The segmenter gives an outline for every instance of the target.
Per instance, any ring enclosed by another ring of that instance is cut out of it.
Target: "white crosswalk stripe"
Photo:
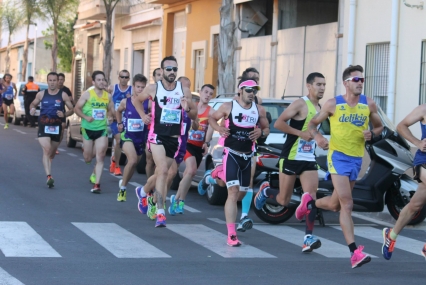
[[[0,267],[0,284],[5,285],[23,285],[25,284],[21,282],[17,279],[10,275],[10,274]]]

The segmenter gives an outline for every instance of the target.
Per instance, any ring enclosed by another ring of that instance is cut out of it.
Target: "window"
[[[196,92],[200,92],[201,88],[204,84],[204,68],[205,70],[204,63],[204,50],[202,49],[198,50],[195,50],[195,90]]]
[[[125,48],[124,53],[124,69],[128,70],[128,63],[129,49],[127,48]]]
[[[426,41],[423,41],[422,44],[421,62],[420,81],[420,89],[419,100],[419,104],[423,104],[426,103]]]
[[[379,105],[386,114],[387,96],[388,77],[389,63],[389,43],[384,43],[382,44],[377,44],[367,45],[366,50],[365,78],[365,82],[364,91],[365,95],[374,99],[377,105]]]

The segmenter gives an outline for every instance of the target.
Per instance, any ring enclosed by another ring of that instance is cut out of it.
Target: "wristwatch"
[[[266,136],[263,130],[262,129],[261,136],[261,137],[265,137]]]
[[[205,143],[209,148],[210,146],[210,142],[205,142]]]

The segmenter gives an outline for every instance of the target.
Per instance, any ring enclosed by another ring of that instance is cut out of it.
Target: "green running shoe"
[[[90,182],[93,184],[97,183],[96,182],[96,176],[93,172],[90,177]]]
[[[148,196],[147,201],[148,201],[148,205],[147,216],[152,220],[156,219],[157,213],[156,215],[157,210],[156,206],[153,200],[153,198],[152,196]]]
[[[182,214],[184,213],[184,201],[182,200],[181,199],[178,203],[177,207],[175,211],[177,212],[175,213]]]

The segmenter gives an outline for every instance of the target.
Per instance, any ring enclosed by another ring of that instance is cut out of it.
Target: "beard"
[[[172,76],[171,75],[167,76],[163,76],[163,77],[167,82],[171,83],[175,81],[176,76]]]

